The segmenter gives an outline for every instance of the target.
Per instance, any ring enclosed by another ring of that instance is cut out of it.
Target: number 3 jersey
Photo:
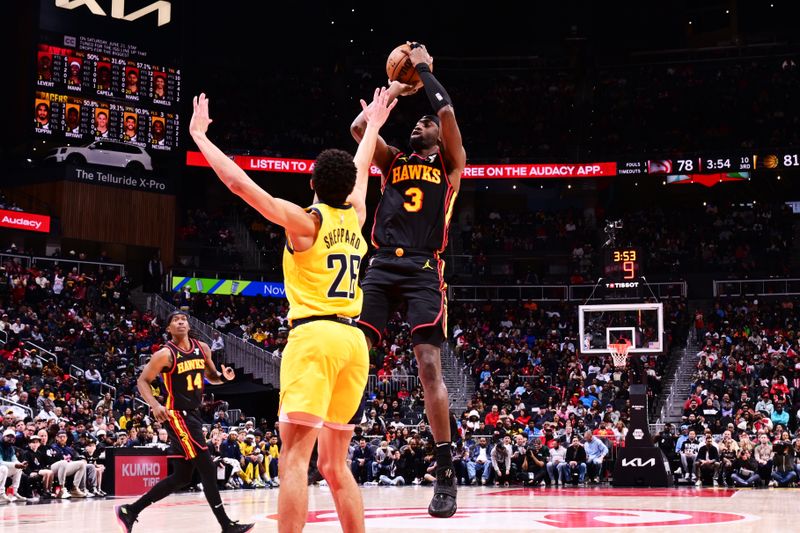
[[[376,212],[372,235],[373,244],[377,247],[398,247],[410,250],[438,252],[443,252],[447,244],[447,233],[455,201],[456,193],[449,181],[441,153],[437,152],[424,157],[415,153],[409,155],[399,152],[388,169],[388,174],[384,177],[383,194]]]
[[[296,251],[288,238],[283,260],[286,296],[290,304],[289,321],[314,316],[338,315],[344,317],[357,318],[361,313],[363,297],[359,282],[359,272],[362,259],[367,250],[367,244],[362,235],[356,211],[351,205],[333,206],[317,202],[306,210],[316,212],[321,221],[318,235],[313,245],[305,251]]]

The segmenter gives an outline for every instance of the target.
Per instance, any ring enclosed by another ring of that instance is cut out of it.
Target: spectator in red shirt
[[[608,438],[613,438],[614,434],[613,430],[609,429],[607,422],[601,422],[597,428],[593,432],[593,434],[599,437]]]
[[[695,315],[695,325],[697,337],[698,339],[702,338],[702,334],[704,333],[704,317],[702,311],[698,310]]]
[[[785,378],[783,376],[779,376],[776,381],[772,386],[770,390],[770,394],[775,401],[785,401],[787,396],[790,392],[788,387],[787,387]]]
[[[579,404],[580,402],[579,393],[575,392],[572,396],[568,401],[570,405],[575,406]]]
[[[378,369],[377,375],[378,379],[383,379],[383,377],[390,377],[391,373],[390,362],[387,360],[384,364],[384,365],[379,371]]]
[[[400,389],[397,394],[398,399],[403,400],[404,400],[410,397],[410,393],[407,388],[405,384],[400,385]]]
[[[496,427],[498,423],[499,417],[500,417],[498,407],[497,405],[492,405],[491,411],[485,415],[485,426],[491,426]]]

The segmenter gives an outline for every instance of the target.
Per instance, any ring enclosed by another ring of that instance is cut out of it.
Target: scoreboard
[[[181,100],[182,76],[177,48],[173,45],[174,23],[160,28],[147,18],[133,23],[112,19],[100,19],[90,10],[77,5],[53,3],[42,0],[41,7],[39,40],[35,48],[35,76],[31,107],[33,133],[37,138],[57,142],[83,144],[99,139],[117,140],[150,149],[168,152],[178,147],[181,131],[181,123],[178,111]]]
[[[710,154],[687,157],[688,156],[659,159],[649,159],[621,161],[617,163],[617,174],[622,175],[648,175],[717,174],[722,173],[733,174],[742,174],[762,169],[773,170],[800,168],[800,150],[789,149],[784,151],[764,152],[759,154],[751,153],[736,153]]]
[[[37,53],[37,74],[34,104],[34,130],[36,134],[89,141],[100,138],[114,139],[158,150],[171,150],[177,147],[180,131],[180,120],[176,109],[181,97],[181,72],[178,68],[50,45],[40,44]]]
[[[633,247],[616,247],[605,250],[605,259],[603,267],[603,274],[606,279],[613,283],[633,283],[642,276],[641,257],[640,249]]]

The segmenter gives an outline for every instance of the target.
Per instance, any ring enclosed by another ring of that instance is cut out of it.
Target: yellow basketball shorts
[[[366,386],[369,363],[368,349],[364,335],[359,328],[329,320],[316,320],[301,325],[291,330],[283,353],[280,374],[280,420],[307,425],[312,425],[291,417],[293,413],[303,413],[317,417],[333,428],[346,429],[359,406]]]

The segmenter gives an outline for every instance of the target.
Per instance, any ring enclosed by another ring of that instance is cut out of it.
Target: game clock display
[[[751,153],[747,154],[739,153],[709,154],[699,157],[689,157],[665,159],[642,159],[634,161],[621,161],[617,163],[619,175],[689,175],[696,174],[745,173],[760,169],[774,170],[791,169],[800,167],[800,153],[796,149],[771,153],[767,152],[759,154]]]
[[[641,277],[641,254],[639,249],[631,247],[620,247],[608,250],[605,252],[604,277],[608,280],[614,282],[631,282]]]

